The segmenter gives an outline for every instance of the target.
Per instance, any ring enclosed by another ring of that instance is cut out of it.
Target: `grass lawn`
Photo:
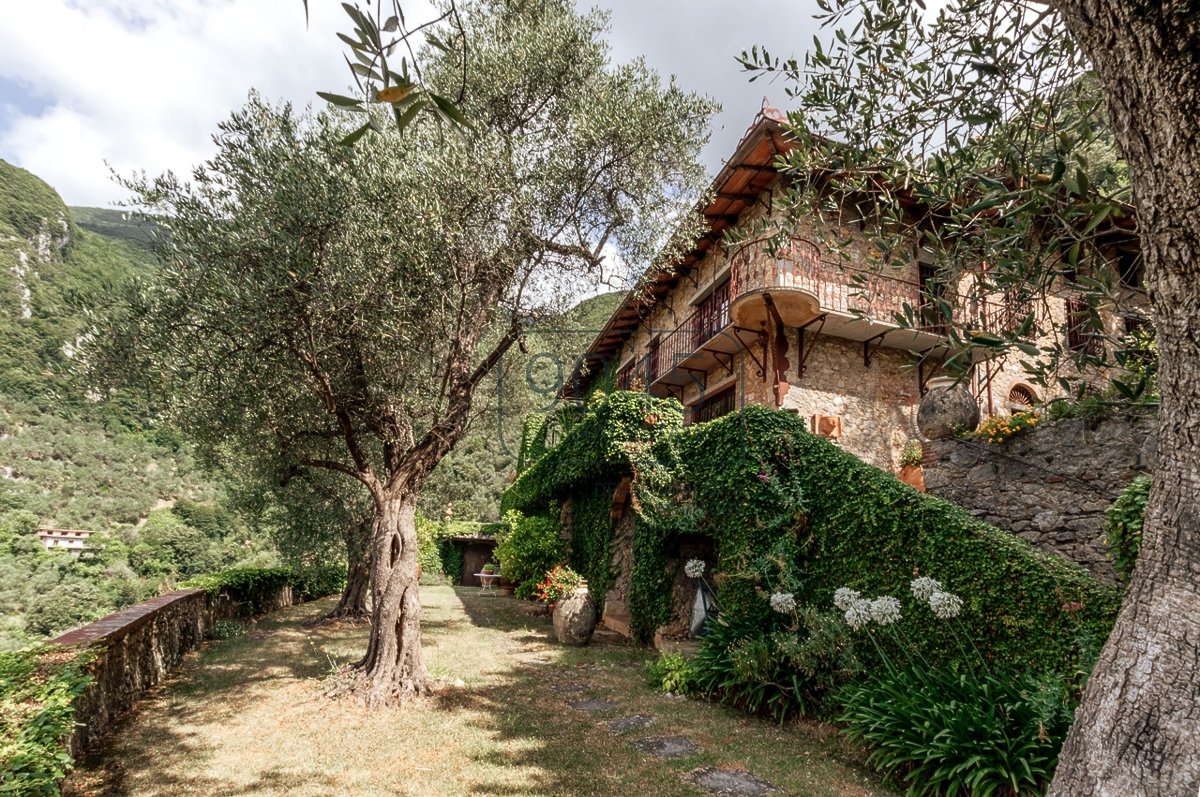
[[[423,589],[425,662],[443,685],[435,698],[402,708],[369,713],[353,698],[328,698],[322,692],[322,679],[338,666],[358,658],[365,645],[364,625],[306,627],[304,623],[329,609],[329,600],[291,608],[262,620],[246,635],[210,644],[190,655],[171,681],[142,701],[133,716],[115,730],[103,755],[83,763],[66,784],[64,794],[195,795],[565,795],[659,797],[708,794],[684,778],[699,767],[745,769],[789,795],[890,795],[855,762],[860,754],[827,728],[798,722],[784,728],[717,705],[662,696],[646,686],[641,665],[654,653],[640,648],[603,645],[571,650],[555,643],[548,618],[527,616],[522,603],[509,598],[480,596],[471,588],[427,587]],[[684,736],[699,746],[700,752],[672,760],[640,753],[632,742],[650,736]],[[653,716],[651,723],[617,733],[605,721],[631,715]],[[612,707],[590,713],[569,707],[570,701],[611,700]]]

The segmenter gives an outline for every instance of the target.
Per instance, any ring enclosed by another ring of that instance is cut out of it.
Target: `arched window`
[[[1027,386],[1018,384],[1013,386],[1009,392],[1007,402],[1010,410],[1015,412],[1020,411],[1026,411],[1033,408],[1038,399],[1032,388]]]

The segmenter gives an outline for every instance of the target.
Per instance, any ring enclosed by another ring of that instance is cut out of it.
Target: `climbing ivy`
[[[614,531],[611,513],[615,485],[599,482],[592,491],[579,493],[571,502],[571,518],[572,528],[570,554],[569,558],[571,566],[587,580],[590,592],[600,602],[614,582],[611,566],[612,546]]]
[[[911,598],[907,584],[916,574],[934,577],[965,600],[963,617],[975,643],[989,658],[1019,669],[1073,671],[1084,654],[1080,640],[1106,637],[1119,604],[1119,592],[1062,558],[1040,552],[1019,538],[986,525],[956,505],[919,493],[806,430],[793,414],[754,406],[705,424],[681,428],[678,404],[617,392],[597,405],[562,441],[525,472],[505,495],[505,505],[546,510],[552,504],[569,499],[584,522],[575,528],[585,539],[572,547],[574,560],[590,579],[611,553],[612,523],[603,518],[595,485],[633,474],[638,521],[634,537],[630,607],[635,633],[645,641],[669,618],[674,544],[679,534],[701,533],[713,538],[718,562],[710,575],[726,617],[767,617],[767,593],[778,586],[763,563],[788,559],[775,569],[802,602],[819,608],[831,606],[834,590],[845,585],[871,596],[887,594],[901,599],[915,645],[932,663],[954,660],[960,647],[952,629]]]
[[[530,459],[539,454],[535,439],[523,456],[526,468],[505,492],[501,502],[502,512],[517,510],[529,515],[544,512],[552,501],[565,499],[582,487],[590,488],[598,482],[615,482],[628,472],[631,452],[682,427],[682,406],[673,399],[656,399],[639,393],[620,391],[602,400],[580,420],[572,421],[561,442],[531,463]]]
[[[1108,547],[1113,559],[1114,568],[1122,581],[1128,581],[1132,573],[1140,546],[1145,511],[1151,485],[1151,477],[1142,475],[1134,478],[1113,503],[1106,512],[1105,534]]]

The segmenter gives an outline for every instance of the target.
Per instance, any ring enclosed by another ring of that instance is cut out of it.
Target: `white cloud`
[[[25,101],[0,107],[0,156],[37,174],[59,190],[69,205],[106,205],[125,196],[112,180],[105,160],[121,175],[143,170],[154,175],[168,169],[184,172],[210,155],[217,123],[243,104],[251,87],[270,99],[286,99],[301,104],[316,101],[315,90],[340,90],[350,82],[335,32],[346,29],[345,16],[336,0],[310,0],[311,22],[306,31],[302,0],[179,0],[169,3],[131,3],[126,0],[42,0],[6,3],[0,31],[0,80],[23,87],[41,102]],[[613,8],[613,52],[619,61],[644,54],[652,67],[678,75],[684,87],[706,93],[726,105],[706,157],[710,170],[717,169],[752,119],[766,91],[783,108],[783,88],[749,84],[732,59],[741,49],[764,42],[784,56],[812,39],[811,9],[771,0],[740,0],[736,4],[715,0],[597,0],[598,5]],[[593,0],[577,0],[580,7],[593,5]]]
[[[311,26],[307,31],[300,0],[211,0],[201,3],[156,5],[131,13],[128,4],[108,1],[74,5],[58,1],[10,5],[0,32],[0,76],[27,88],[48,104],[42,111],[22,113],[6,107],[0,135],[0,156],[34,172],[59,190],[69,204],[103,205],[123,197],[122,189],[111,181],[106,159],[119,173],[185,171],[212,153],[210,138],[218,122],[243,103],[252,86],[268,97],[309,103],[318,89],[339,89],[349,81],[334,31],[343,26],[341,9],[325,0],[313,0]]]

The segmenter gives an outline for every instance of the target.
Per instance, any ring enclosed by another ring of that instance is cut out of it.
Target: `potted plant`
[[[482,569],[482,573],[489,575],[494,575],[498,574],[499,570],[497,566],[493,563],[489,563],[484,565]]]
[[[900,469],[898,477],[902,482],[911,486],[921,492],[925,491],[923,471],[923,448],[919,440],[911,439],[905,443],[900,456]]]
[[[590,595],[586,581],[569,567],[559,565],[547,573],[545,579],[536,588],[538,599],[551,607],[555,635],[561,643],[571,645],[585,645],[589,641],[596,626],[596,605]]]

